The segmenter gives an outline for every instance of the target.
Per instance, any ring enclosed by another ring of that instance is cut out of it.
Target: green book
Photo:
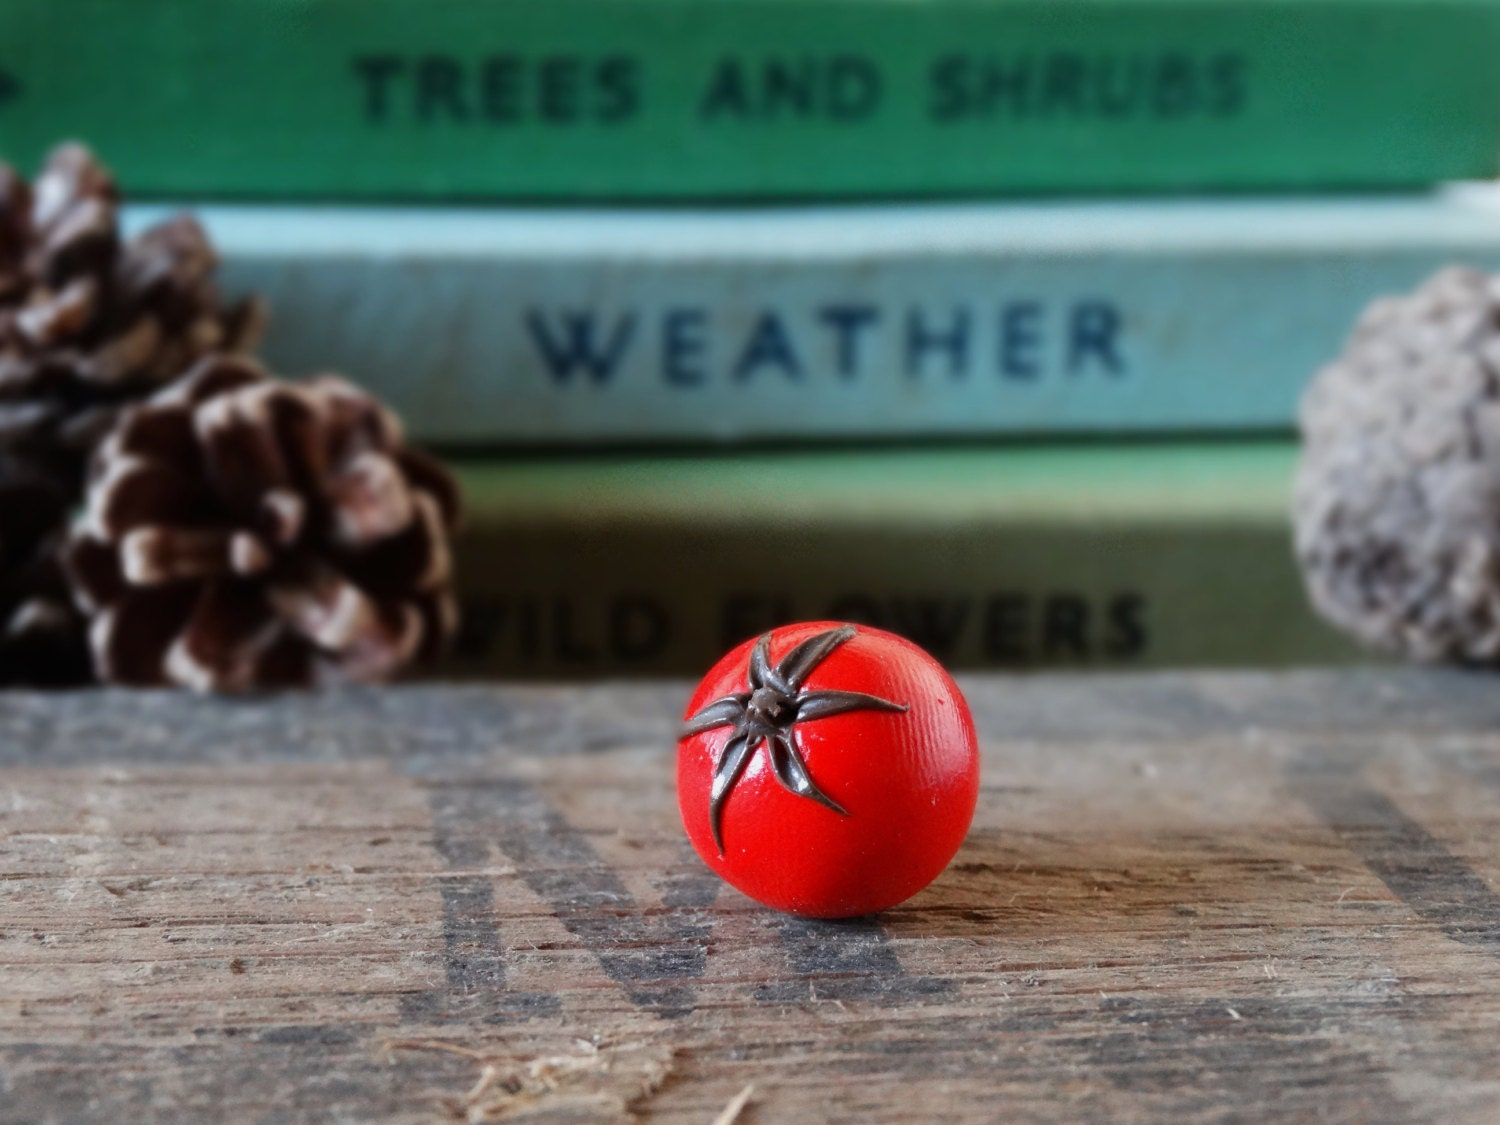
[[[275,312],[264,355],[282,373],[343,369],[395,406],[419,441],[483,447],[817,441],[904,437],[1290,430],[1305,381],[1338,352],[1361,310],[1378,296],[1408,291],[1446,264],[1500,271],[1500,184],[1464,184],[1411,194],[756,207],[588,208],[242,205],[196,208],[224,261],[220,277],[227,293],[262,292]],[[127,208],[128,230],[167,218],[172,206]]]
[[[1295,449],[1288,441],[993,449],[975,447],[751,453],[709,457],[597,457],[498,460],[461,469],[470,511],[456,560],[466,623],[447,673],[551,678],[700,674],[728,647],[781,622],[826,618],[870,623],[908,635],[954,668],[1277,666],[1350,660],[1355,650],[1312,616],[1293,560],[1287,506]]]
[[[99,148],[130,192],[255,197],[745,198],[1065,191],[1097,192],[1397,186],[1495,174],[1500,144],[1500,0],[215,0],[7,0],[0,8],[0,154],[29,169],[57,139],[76,136]]]

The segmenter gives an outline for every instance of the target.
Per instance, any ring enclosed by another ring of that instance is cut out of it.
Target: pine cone
[[[1341,356],[1317,375],[1302,402],[1303,453],[1293,497],[1297,552],[1312,601],[1324,617],[1372,646],[1417,659],[1493,664],[1500,661],[1500,279],[1456,267],[1437,274],[1410,296],[1378,300],[1366,310]]]
[[[117,192],[108,171],[82,146],[68,143],[52,151],[32,189],[10,167],[0,164],[0,453],[56,478],[66,491],[80,489],[88,456],[121,405],[141,398],[185,372],[197,359],[213,351],[249,352],[257,342],[264,322],[263,304],[253,299],[225,309],[211,278],[217,262],[202,228],[191,216],[178,216],[122,243],[117,224]]]
[[[371,397],[335,376],[294,385],[274,380],[249,360],[210,356],[177,383],[127,411],[100,448],[91,471],[86,509],[65,556],[79,604],[91,616],[90,639],[96,672],[107,682],[136,685],[171,684],[216,691],[387,679],[408,664],[435,656],[457,626],[447,538],[459,515],[456,483],[443,467],[403,445],[397,419]]]

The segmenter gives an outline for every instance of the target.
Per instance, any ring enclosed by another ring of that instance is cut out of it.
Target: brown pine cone
[[[249,352],[257,342],[264,322],[263,305],[255,299],[224,308],[212,279],[217,260],[200,225],[183,214],[122,243],[117,223],[117,193],[111,175],[84,147],[69,143],[52,151],[34,185],[29,185],[8,166],[0,165],[0,453],[54,476],[67,489],[79,489],[90,450],[106,432],[115,411],[184,373],[197,359],[213,351]]]
[[[177,383],[129,410],[99,449],[90,474],[86,509],[65,556],[79,605],[91,616],[90,641],[96,671],[106,682],[135,685],[171,684],[220,691],[384,679],[438,652],[457,626],[447,537],[459,517],[455,480],[439,464],[403,445],[398,420],[376,400],[339,378],[321,377],[299,385],[279,382],[250,360],[210,356]]]
[[[1340,356],[1319,372],[1303,399],[1300,418],[1303,442],[1293,506],[1297,553],[1312,602],[1323,617],[1370,646],[1418,660],[1493,665],[1500,663],[1500,279],[1463,267],[1438,272],[1411,294],[1377,300],[1365,311]]]

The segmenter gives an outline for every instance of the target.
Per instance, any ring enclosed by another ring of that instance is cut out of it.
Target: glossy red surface
[[[948,864],[968,831],[977,802],[979,778],[977,741],[970,710],[953,680],[934,658],[908,640],[860,625],[854,636],[832,651],[808,676],[803,691],[857,691],[908,705],[906,713],[860,710],[796,723],[793,737],[815,785],[847,811],[846,816],[784,788],[773,773],[766,745],[758,745],[728,796],[722,814],[723,855],[714,843],[710,821],[710,795],[715,766],[732,732],[728,726],[686,737],[678,745],[678,800],[686,833],[703,860],[729,883],[763,904],[806,917],[849,917],[877,912],[902,902],[932,881]],[[748,690],[747,673],[754,641],[748,641],[723,657],[704,678],[685,712],[689,717],[714,700]],[[840,624],[814,621],[781,628],[773,632],[770,655],[773,665],[798,643]]]

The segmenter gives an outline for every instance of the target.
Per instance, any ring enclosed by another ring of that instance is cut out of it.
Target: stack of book
[[[1311,617],[1296,574],[1285,512],[1298,392],[1375,295],[1407,289],[1445,263],[1500,268],[1500,198],[1484,185],[1440,186],[1494,175],[1500,150],[1500,0],[218,0],[9,0],[0,11],[0,65],[0,147],[25,164],[62,136],[81,136],[113,162],[143,224],[185,204],[198,208],[224,257],[226,287],[265,291],[277,312],[266,354],[286,374],[342,369],[392,402],[418,441],[463,455],[471,513],[459,560],[469,625],[454,668],[504,675],[693,673],[741,638],[794,617],[862,620],[907,633],[955,666],[1278,664],[1347,658],[1351,650]]]

